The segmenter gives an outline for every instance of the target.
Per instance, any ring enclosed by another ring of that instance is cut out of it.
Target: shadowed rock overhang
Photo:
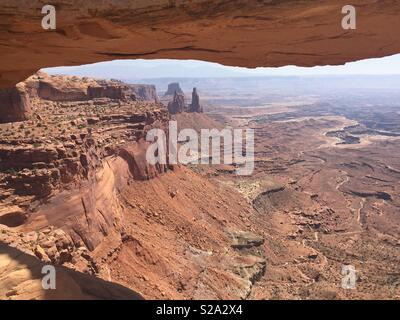
[[[9,87],[26,78],[42,67],[83,64],[115,59],[158,58],[199,59],[230,65],[250,67],[294,65],[305,66],[339,64],[360,59],[386,56],[400,52],[398,33],[400,29],[400,1],[354,0],[350,3],[357,8],[357,30],[345,30],[341,28],[342,8],[349,0],[320,0],[316,1],[278,0],[230,0],[195,0],[191,1],[157,0],[140,1],[108,0],[101,1],[87,0],[66,1],[56,0],[50,2],[56,7],[56,31],[43,30],[41,26],[43,1],[3,0],[0,7],[0,87]]]

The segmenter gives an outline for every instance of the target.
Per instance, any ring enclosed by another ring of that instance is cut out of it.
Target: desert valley
[[[152,79],[143,84],[130,84],[122,81],[49,74],[39,72],[11,89],[1,89],[0,100],[8,106],[0,117],[0,299],[64,299],[73,298],[94,299],[338,299],[355,298],[400,299],[400,219],[399,215],[400,143],[399,90],[385,88],[372,90],[361,85],[359,89],[348,91],[334,84],[323,87],[324,80],[305,79],[303,84],[294,86],[291,79]],[[254,173],[249,176],[236,176],[235,164],[207,165],[149,165],[146,161],[146,133],[153,128],[168,130],[168,120],[176,120],[179,127],[200,130],[206,128],[253,128],[255,133]],[[58,290],[43,290],[41,283],[41,267],[49,263],[57,267]],[[343,265],[353,265],[357,275],[356,290],[348,290],[341,287]]]

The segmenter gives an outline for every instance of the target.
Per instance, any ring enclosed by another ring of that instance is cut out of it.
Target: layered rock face
[[[253,284],[266,271],[262,242],[249,242],[246,251],[234,245],[233,235],[246,228],[248,206],[230,191],[223,190],[188,169],[167,164],[150,165],[145,158],[150,143],[145,140],[146,134],[152,128],[163,129],[168,136],[168,121],[170,117],[164,105],[138,100],[119,84],[85,78],[39,75],[31,76],[24,84],[32,104],[32,118],[22,123],[9,123],[0,125],[0,236],[0,264],[5,265],[0,274],[0,297],[10,299],[94,299],[179,298],[245,298],[250,294]],[[43,292],[38,274],[44,263],[67,268],[57,268],[57,280],[64,291]],[[185,108],[183,96],[176,93],[175,102],[180,113]],[[42,81],[57,90],[38,91]],[[223,220],[224,226],[232,228],[232,233],[220,227]],[[211,203],[205,207],[204,199],[208,199]],[[19,271],[20,277],[14,278],[15,271]],[[77,92],[85,94],[83,101]],[[226,290],[226,283],[230,285],[231,290]],[[203,273],[205,267],[211,272]],[[91,274],[104,280],[96,279]]]
[[[162,105],[137,99],[137,92],[151,99],[156,98],[155,88],[151,86],[130,85],[115,81],[107,81],[73,77],[49,76],[39,72],[17,86],[23,86],[27,101],[32,101],[32,115],[30,119],[18,124],[11,122],[0,125],[0,241],[49,263],[62,265],[91,274],[99,274],[99,267],[91,254],[106,238],[120,240],[124,229],[124,209],[116,189],[119,184],[148,180],[175,168],[168,165],[149,165],[146,160],[146,151],[150,143],[145,141],[146,133],[153,128],[163,129],[168,134],[169,114]],[[70,271],[60,272],[60,276],[65,278],[66,285],[76,288],[69,293],[55,292],[49,297],[38,287],[32,288],[32,297],[22,292],[15,292],[15,298],[106,298],[110,299],[117,298],[128,299],[141,297],[128,289],[96,280],[88,280],[86,285],[82,282],[87,276]],[[21,101],[16,90],[4,91],[13,103]],[[0,277],[0,296],[9,295],[3,290],[1,277],[9,274],[5,271]],[[26,282],[37,283],[27,276],[20,284],[27,290]],[[118,159],[119,166],[110,167],[110,159]],[[27,267],[36,270],[41,264],[32,262]],[[24,235],[14,233],[14,228],[19,228]],[[17,266],[16,262],[10,261],[11,266]],[[99,290],[97,296],[93,289]]]
[[[37,94],[40,98],[45,100],[60,101],[73,101],[88,100],[87,88],[83,87],[77,87],[79,86],[74,87],[68,86],[59,87],[49,79],[47,80],[40,80],[37,85]],[[101,87],[103,92],[107,88]]]
[[[173,100],[168,103],[168,110],[170,114],[176,114],[184,112],[186,108],[185,99],[184,95],[176,92],[175,93],[173,97]]]
[[[138,100],[158,103],[158,97],[156,91],[155,86],[151,85],[131,84],[127,84],[117,80],[97,80],[85,77],[81,78],[70,76],[65,76],[49,75],[43,72],[39,72],[18,85],[23,87],[31,99],[36,98],[44,100],[64,102],[83,101],[87,101],[95,99],[130,100]]]
[[[148,101],[152,102],[159,103],[159,98],[156,91],[156,87],[154,85],[136,84],[130,84],[129,87],[140,100],[144,101]]]
[[[159,99],[154,85],[127,84],[117,80],[97,80],[86,78],[82,78],[62,76],[51,76],[39,71],[38,73],[30,77],[25,81],[12,88],[0,89],[0,123],[16,122],[27,120],[31,115],[32,103],[35,104],[37,99],[39,102],[45,100],[57,102],[88,102],[101,99],[110,99],[116,101],[143,101],[159,103]]]
[[[123,89],[124,88],[114,86],[110,86],[106,85],[107,86],[89,86],[87,90],[87,98],[90,99],[102,98],[119,99],[125,99],[127,98]],[[136,97],[135,95],[131,95],[130,98],[134,100]]]
[[[163,102],[168,104],[168,110],[170,114],[176,114],[184,112],[195,112],[199,113],[203,112],[203,108],[200,104],[200,98],[196,88],[193,88],[192,97],[192,101],[188,106],[186,103],[184,94],[179,86],[179,83],[170,83],[168,86],[168,90],[163,99],[162,100]],[[171,97],[166,94],[172,90],[174,90],[172,101],[170,101]]]
[[[153,102],[158,103],[159,101],[158,96],[156,92],[155,86],[151,85],[125,84],[120,83],[122,82],[116,82],[115,84],[111,84],[107,82],[103,82],[96,86],[89,86],[87,89],[87,99],[104,98],[108,98],[118,100],[137,100]]]
[[[165,91],[165,96],[172,96],[176,93],[181,94],[183,94],[183,92],[181,88],[180,87],[179,83],[175,82],[177,83],[172,83],[168,84],[168,87],[166,93]]]
[[[19,121],[23,121],[29,118],[31,112],[31,108],[29,100],[23,86],[16,86],[12,88],[0,89],[0,123]]]
[[[188,111],[191,112],[202,113],[203,111],[203,109],[201,105],[200,104],[200,99],[196,88],[193,88],[192,97],[192,101],[189,107]]]
[[[16,109],[27,108],[11,118],[8,114],[7,120],[19,120],[27,112],[28,101],[32,102],[32,119],[19,124],[7,123],[0,127],[2,133],[0,143],[0,223],[13,227],[22,224],[39,204],[34,202],[53,197],[58,192],[73,185],[96,184],[96,172],[104,167],[104,158],[112,155],[124,157],[131,165],[133,179],[145,180],[167,171],[167,167],[148,167],[145,157],[147,145],[144,140],[147,131],[153,127],[167,130],[168,113],[161,105],[137,100],[137,96],[133,91],[141,87],[120,83],[73,77],[51,76],[41,73],[31,77],[17,86],[25,88],[23,92],[16,89],[2,91],[4,102]],[[89,247],[94,247],[90,240],[86,242]],[[90,200],[85,206],[89,209]],[[149,98],[154,97],[150,91]]]

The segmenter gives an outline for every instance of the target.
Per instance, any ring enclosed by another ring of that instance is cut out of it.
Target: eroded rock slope
[[[253,208],[237,192],[195,173],[188,168],[170,165],[148,165],[145,155],[149,143],[143,139],[150,128],[164,129],[168,133],[169,114],[164,104],[139,100],[126,84],[113,81],[102,81],[86,78],[51,76],[40,73],[29,78],[23,84],[32,105],[30,120],[0,124],[2,135],[0,146],[0,241],[8,246],[25,252],[42,261],[94,276],[123,285],[148,298],[247,298],[251,293],[253,285],[264,273],[266,265],[263,241],[252,241],[257,232],[248,220]],[[11,299],[14,286],[19,286],[17,298],[28,298],[23,292],[25,279],[20,278],[3,293]],[[64,297],[81,297],[79,289]],[[48,298],[40,293],[33,298]],[[96,88],[96,94],[91,93],[91,88]],[[197,114],[206,121],[205,115]],[[109,298],[119,297],[110,294]]]

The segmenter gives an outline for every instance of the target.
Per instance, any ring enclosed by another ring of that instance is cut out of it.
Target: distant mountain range
[[[395,66],[400,64],[400,55],[386,58],[365,60],[336,67],[331,66],[310,68],[300,68],[292,66],[280,68],[262,68],[252,69],[224,66],[219,64],[193,60],[117,60],[80,66],[49,68],[43,70],[51,74],[63,74],[110,79],[118,79],[130,83],[155,84],[159,94],[164,94],[169,82],[179,82],[184,92],[191,92],[192,88],[196,87],[201,91],[212,94],[216,91],[220,94],[225,90],[231,94],[233,88],[237,94],[253,93],[270,95],[274,92],[292,94],[326,92],[334,90],[350,91],[354,89],[370,90],[375,89],[381,89],[400,90],[400,75],[391,75],[387,73],[391,70],[398,70]],[[383,73],[374,75],[362,74],[370,71],[374,73],[378,71]],[[332,70],[340,71],[340,74],[332,74]],[[350,74],[359,70],[361,74]],[[317,74],[309,74],[313,72]]]

